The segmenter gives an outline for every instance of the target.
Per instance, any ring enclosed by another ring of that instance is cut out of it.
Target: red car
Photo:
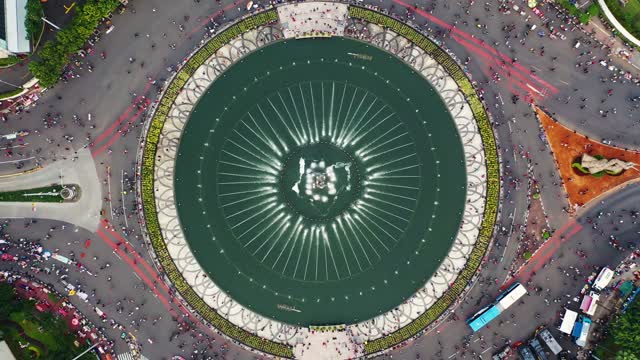
[[[539,17],[543,17],[544,16],[544,12],[543,12],[539,9],[537,7],[532,9],[533,13],[539,16]]]
[[[0,258],[5,261],[17,261],[18,259],[18,257],[17,256],[5,253],[6,254],[2,254]]]

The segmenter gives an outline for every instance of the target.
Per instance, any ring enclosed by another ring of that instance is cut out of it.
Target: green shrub
[[[580,164],[582,163],[575,162],[571,164],[571,167],[574,168],[578,169],[581,172],[585,174],[589,174],[591,173]]]
[[[12,97],[19,94],[25,90],[21,88],[17,88],[17,89],[12,90],[2,93],[0,93],[0,100]]]
[[[7,67],[18,63],[21,61],[19,57],[13,55],[8,57],[0,59],[0,67]]]

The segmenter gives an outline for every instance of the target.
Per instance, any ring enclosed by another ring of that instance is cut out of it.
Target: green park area
[[[640,39],[640,0],[626,0],[622,2],[619,0],[606,0],[605,2],[610,10],[616,18],[625,28],[629,32],[636,37]]]
[[[60,203],[64,201],[64,200],[60,193],[63,188],[61,185],[53,185],[51,186],[4,192],[0,192],[0,202],[49,202]]]
[[[75,346],[75,337],[69,330],[65,321],[49,312],[40,313],[35,308],[35,302],[21,299],[17,296],[14,288],[10,285],[2,283],[0,287],[0,341],[6,341],[13,354],[18,360],[29,359],[43,359],[60,360],[73,358],[85,350],[85,346]],[[79,359],[93,359],[94,355],[88,353]]]
[[[629,307],[626,312],[613,321],[607,337],[596,349],[594,354],[601,359],[630,360],[636,360],[640,359],[640,331],[640,301],[636,299]]]

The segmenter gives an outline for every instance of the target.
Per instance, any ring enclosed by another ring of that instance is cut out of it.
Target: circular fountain
[[[455,124],[437,92],[403,62],[374,47],[352,40],[338,38],[281,42],[262,48],[230,68],[204,93],[188,119],[181,138],[175,173],[175,186],[178,214],[187,240],[200,265],[219,287],[236,301],[267,317],[299,325],[352,323],[374,317],[405,301],[430,277],[455,240],[464,204],[466,178],[462,145]],[[370,55],[369,60],[354,60],[349,51]],[[282,311],[278,304],[294,306],[299,312]]]
[[[320,350],[326,341],[352,344],[342,350],[351,357],[378,352],[410,339],[438,319],[470,283],[489,244],[497,209],[499,182],[495,144],[484,107],[462,70],[446,52],[405,24],[371,10],[345,4],[316,2],[280,6],[247,18],[221,32],[190,57],[170,83],[148,123],[140,183],[147,231],[159,261],[182,298],[208,321],[225,334],[253,348],[281,357],[306,356],[316,359],[331,355]],[[318,16],[318,22],[293,20]]]

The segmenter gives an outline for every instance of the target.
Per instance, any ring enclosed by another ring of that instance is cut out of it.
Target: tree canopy
[[[640,335],[640,301],[635,300],[628,309],[625,314],[621,315],[611,326],[611,334],[614,343],[619,350],[616,355],[616,359],[632,360],[640,358]]]
[[[40,0],[28,0],[25,7],[26,11],[25,24],[25,28],[29,39],[34,41],[34,37],[38,35],[42,28],[43,22],[41,18],[43,15],[43,8],[42,4]]]
[[[84,4],[78,8],[71,23],[66,27],[58,32],[55,40],[48,41],[38,54],[39,60],[30,62],[29,69],[35,77],[39,78],[41,86],[49,87],[55,84],[58,80],[62,72],[64,67],[69,61],[70,55],[80,50],[103,18],[107,17],[119,4],[119,0],[89,0]]]

